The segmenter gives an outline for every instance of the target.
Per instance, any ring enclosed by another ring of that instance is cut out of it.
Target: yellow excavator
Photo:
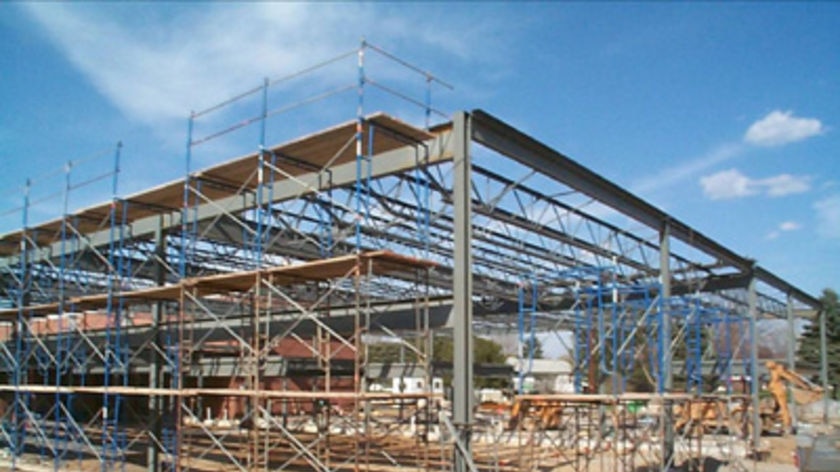
[[[796,404],[805,405],[820,400],[824,394],[824,389],[814,384],[801,375],[774,361],[766,361],[766,366],[770,376],[767,386],[767,390],[772,396],[775,404],[761,409],[762,419],[766,416],[774,423],[780,418],[786,434],[792,430],[792,419],[788,403],[786,384],[789,383],[792,387],[793,399]]]
[[[786,386],[789,382],[793,388],[793,398],[795,403],[801,405],[809,404],[821,399],[824,393],[823,389],[781,364],[768,360],[765,364],[770,376],[766,389],[772,396],[759,404],[759,410],[762,432],[766,433],[772,431],[777,423],[782,422],[785,435],[792,430],[792,419],[788,403]],[[751,409],[748,402],[737,402],[731,403],[722,398],[701,398],[691,400],[675,407],[676,420],[675,428],[679,431],[687,427],[709,431],[727,430],[731,432],[739,431],[747,436],[753,427],[749,413]]]

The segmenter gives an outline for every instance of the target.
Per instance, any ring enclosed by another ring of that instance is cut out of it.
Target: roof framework
[[[535,330],[573,331],[577,395],[521,399],[556,403],[592,420],[591,403],[621,403],[652,395],[577,396],[599,377],[613,377],[613,394],[625,392],[618,380],[642,363],[662,402],[673,388],[670,361],[681,345],[698,368],[711,356],[725,360],[719,374],[733,375],[733,364],[757,373],[756,320],[762,316],[787,319],[819,309],[818,300],[722,244],[484,111],[460,112],[450,121],[428,127],[433,108],[426,102],[427,127],[414,126],[384,113],[362,114],[365,87],[390,90],[363,72],[364,52],[393,55],[365,43],[359,51],[359,104],[356,119],[270,147],[269,81],[242,97],[263,93],[261,115],[243,122],[262,127],[256,152],[200,170],[190,170],[184,178],[128,196],[113,195],[110,201],[39,223],[0,236],[2,347],[0,369],[9,381],[0,390],[13,393],[13,429],[4,433],[16,459],[34,445],[50,445],[57,466],[71,454],[95,456],[106,470],[126,461],[133,443],[143,438],[151,444],[146,461],[175,470],[196,467],[209,455],[239,470],[273,470],[297,463],[325,469],[377,464],[369,449],[377,445],[392,452],[391,462],[429,468],[431,454],[449,457],[457,470],[471,469],[489,458],[471,452],[472,403],[472,336],[477,326],[519,329],[520,377],[532,355]],[[428,388],[417,394],[370,394],[365,380],[368,349],[364,336],[374,334],[395,339],[431,386],[432,333],[451,327],[455,345],[455,397],[453,417],[436,425],[449,440],[440,451],[391,445],[386,438],[405,427],[404,408],[423,420],[427,440],[433,423],[430,404],[438,396]],[[355,412],[337,419],[350,448],[331,457],[329,422],[308,445],[285,423],[288,410],[304,411],[315,397]],[[235,440],[201,422],[204,409],[238,413],[240,421],[266,424]],[[101,429],[94,432],[79,422],[78,399],[99,397],[104,412],[87,421]],[[372,433],[371,406],[375,404],[397,408],[401,415]],[[149,399],[143,407],[156,418],[145,428],[128,420],[134,397]],[[191,116],[187,164],[193,152],[227,130],[196,139],[192,127],[215,108]],[[688,372],[689,394],[666,397],[680,402],[704,390]],[[727,338],[710,350],[698,344],[702,332]],[[223,380],[212,370],[237,358],[233,377]],[[54,395],[54,407],[43,413],[31,394]],[[295,391],[277,377],[292,378],[291,369],[308,379]],[[675,458],[664,452],[656,459],[665,465]],[[757,381],[748,400],[758,405]],[[311,359],[295,368],[289,359]],[[119,150],[112,178],[116,190]],[[438,80],[423,72],[427,84]]]
[[[474,236],[476,293],[485,297],[515,298],[515,286],[530,272],[558,273],[571,268],[615,266],[623,280],[652,280],[660,276],[658,230],[667,222],[674,238],[683,244],[684,251],[673,250],[669,257],[675,288],[687,293],[745,288],[752,273],[762,286],[759,297],[768,305],[764,313],[784,316],[785,296],[791,297],[796,309],[818,309],[817,299],[687,225],[484,112],[472,112],[476,141],[483,156],[475,159],[472,199],[476,221]],[[381,113],[364,120],[383,137],[374,141],[370,201],[374,211],[361,230],[370,241],[369,250],[388,249],[415,256],[425,255],[440,264],[438,289],[448,291],[447,278],[451,271],[453,227],[451,167],[451,123],[439,126],[432,132],[416,128]],[[352,209],[355,157],[347,143],[355,140],[355,123],[351,122],[270,149],[271,155],[288,156],[290,163],[279,164],[272,189],[273,238],[265,252],[284,262],[311,260],[319,256],[315,231],[319,210],[332,212],[334,231],[339,235],[353,229],[355,215]],[[256,206],[256,153],[194,173],[190,180],[203,184],[189,224],[198,226],[197,263],[189,269],[196,274],[223,273],[253,266],[250,255],[241,250],[247,235],[257,226],[249,214]],[[131,286],[148,286],[153,233],[163,218],[163,231],[175,242],[184,223],[182,215],[184,178],[149,190],[118,199],[126,228],[124,245],[130,246],[136,277]],[[25,236],[29,245],[30,261],[46,274],[59,265],[62,218],[0,236],[5,271],[8,277],[18,261],[21,243]],[[111,229],[91,222],[107,221],[111,202],[66,215],[89,248],[87,254],[76,254],[87,271],[103,274]],[[508,156],[521,165],[516,170],[525,177],[515,181],[492,169]],[[429,212],[429,242],[417,236],[417,213]],[[428,208],[417,202],[416,190],[421,185],[429,187]],[[598,215],[605,213],[615,221],[615,210],[626,219],[626,230]],[[352,244],[338,238],[334,243],[339,252],[353,252]],[[168,278],[173,281],[180,277],[170,263]],[[329,200],[316,197],[327,188],[333,194]],[[45,289],[34,298],[56,298]],[[551,194],[539,191],[551,182]],[[420,172],[415,164],[424,159]]]

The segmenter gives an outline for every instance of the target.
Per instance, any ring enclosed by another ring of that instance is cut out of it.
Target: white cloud
[[[705,195],[712,200],[732,199],[760,194],[772,197],[778,197],[798,193],[802,193],[810,190],[810,176],[796,176],[788,174],[783,174],[763,179],[753,179],[743,174],[736,169],[728,169],[711,175],[700,178],[700,184]]]
[[[779,226],[780,231],[793,231],[797,230],[801,228],[801,226],[798,222],[792,221],[784,221],[786,222],[782,222]]]
[[[789,232],[798,230],[801,228],[801,224],[797,222],[793,221],[785,221],[780,223],[776,228],[767,234],[766,239],[771,240],[776,239],[784,232]]]
[[[768,196],[775,197],[783,196],[791,194],[802,193],[810,190],[810,178],[803,176],[796,176],[788,174],[780,174],[780,175],[756,181],[755,186],[763,187]]]
[[[706,169],[744,154],[750,147],[746,145],[769,147],[777,146],[803,140],[825,132],[825,127],[819,119],[796,117],[792,111],[784,111],[774,110],[763,118],[753,123],[746,132],[741,143],[726,143],[714,148],[704,155],[679,165],[663,170],[632,185],[634,192],[647,193],[670,187],[695,176]],[[807,190],[802,181],[787,175],[777,176],[780,181],[765,181],[762,185],[768,187],[767,191],[770,196],[780,196]],[[727,184],[744,185],[737,175],[719,175],[718,179],[729,179],[729,181],[712,181],[708,184],[715,186],[716,195],[724,195],[717,198],[730,198],[755,194],[755,189],[733,188],[721,188],[717,185]]]
[[[731,169],[700,178],[700,183],[706,196],[714,200],[735,198],[747,196],[755,194],[756,190],[751,183],[751,179],[745,176],[735,169]]]
[[[81,5],[73,4],[25,3],[25,8],[67,58],[100,92],[129,118],[154,126],[171,126],[173,120],[184,121],[191,110],[206,107],[260,84],[264,76],[274,77],[295,72],[358,46],[365,32],[376,32],[372,42],[404,51],[403,47],[458,63],[473,63],[483,36],[498,37],[488,32],[503,23],[493,22],[453,24],[454,20],[414,22],[405,18],[404,8],[390,9],[385,6],[366,4],[359,5],[257,2],[232,4],[170,5],[159,8],[121,4]],[[321,90],[355,81],[355,61],[352,57],[347,60],[347,74],[324,73],[313,76],[313,80],[325,83]]]
[[[813,207],[816,211],[817,227],[817,233],[821,236],[827,238],[840,238],[840,194],[836,194],[818,201],[814,203]]]
[[[792,111],[786,111],[774,110],[763,118],[755,122],[749,127],[744,136],[744,141],[749,144],[768,147],[778,146],[806,139],[821,134],[825,129],[821,121],[815,118],[807,118],[795,117]]]
[[[632,190],[637,193],[647,193],[666,188],[686,180],[707,169],[717,164],[721,163],[738,156],[743,152],[744,148],[741,144],[728,143],[717,147],[713,149],[705,155],[679,165],[663,170],[632,185]]]

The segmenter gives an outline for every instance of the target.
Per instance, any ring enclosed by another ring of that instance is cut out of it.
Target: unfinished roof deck
[[[365,137],[373,129],[377,139],[362,139],[364,155],[377,155],[412,144],[421,143],[432,138],[433,134],[382,113],[376,113],[365,118],[363,126],[359,129],[357,120],[351,121],[266,149],[265,159],[269,166],[265,173],[274,173],[274,182],[292,179],[307,173],[320,171],[326,167],[352,162],[357,158],[354,143],[358,131]],[[202,201],[213,201],[255,190],[258,185],[257,175],[259,156],[257,152],[191,173],[190,180],[206,182],[200,189]],[[120,206],[116,214],[117,223],[131,223],[143,218],[169,212],[181,211],[187,179],[183,178],[116,200],[126,202],[125,213]],[[24,235],[31,240],[30,245],[41,247],[60,242],[64,218],[60,218],[0,236],[0,256],[19,255]],[[72,229],[70,233],[87,234],[107,228],[110,224],[112,202],[107,202],[69,214],[66,219]]]

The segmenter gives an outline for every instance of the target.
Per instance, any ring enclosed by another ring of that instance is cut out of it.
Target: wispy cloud
[[[770,240],[777,239],[782,233],[796,231],[801,229],[801,224],[795,221],[789,220],[781,223],[775,228],[767,234],[766,239]]]
[[[690,179],[712,167],[740,156],[757,147],[775,147],[803,140],[824,133],[826,129],[820,120],[813,118],[803,118],[794,116],[793,112],[775,110],[749,126],[740,142],[732,142],[721,144],[700,157],[666,169],[656,174],[639,181],[632,186],[634,191],[640,193],[648,193],[670,187]],[[766,187],[768,195],[779,196],[807,190],[802,179],[784,174],[776,177],[759,181],[760,185]],[[733,174],[717,173],[718,179],[726,179],[737,187],[728,190],[719,188],[721,195],[741,196],[750,195],[757,192],[756,188],[746,188],[744,180]],[[754,187],[755,181],[751,181]]]
[[[666,188],[687,180],[715,165],[725,162],[743,153],[745,148],[741,143],[728,143],[719,146],[699,157],[684,163],[666,169],[658,173],[639,181],[632,185],[632,190],[637,193],[649,193]]]
[[[818,235],[827,238],[840,238],[840,194],[835,194],[813,203],[813,207],[816,212],[817,228]]]
[[[775,197],[779,197],[794,194],[807,192],[811,188],[810,177],[806,176],[796,176],[788,174],[780,174],[780,175],[758,180],[754,182],[756,186],[763,188],[768,196]]]
[[[24,4],[26,9],[73,65],[87,77],[97,90],[129,118],[152,126],[169,125],[172,120],[183,120],[191,110],[211,105],[260,83],[262,77],[280,75],[296,71],[355,47],[366,32],[375,32],[377,36],[369,39],[383,46],[409,45],[455,62],[474,62],[480,39],[501,23],[455,24],[453,20],[409,22],[400,11],[376,5],[307,4],[255,2],[245,4],[169,5],[165,14],[131,5]],[[323,74],[316,79],[331,83],[339,82],[335,75]],[[354,80],[351,68],[343,79]],[[148,15],[158,15],[149,22]]]
[[[735,198],[753,195],[756,193],[756,189],[751,184],[751,180],[735,169],[731,169],[700,178],[700,183],[706,196],[714,200]]]
[[[762,179],[753,179],[733,168],[700,178],[699,181],[705,195],[712,200],[730,199],[762,194],[771,197],[777,197],[810,191],[810,178],[806,176],[796,176],[788,174],[783,174]]]
[[[786,111],[774,110],[761,119],[755,122],[749,127],[744,136],[744,142],[752,145],[768,147],[778,146],[803,140],[821,134],[825,128],[819,119],[798,117],[794,116],[792,111]]]
[[[779,226],[779,229],[783,231],[793,231],[797,230],[801,228],[800,224],[794,221],[784,221],[786,222],[782,222]]]

